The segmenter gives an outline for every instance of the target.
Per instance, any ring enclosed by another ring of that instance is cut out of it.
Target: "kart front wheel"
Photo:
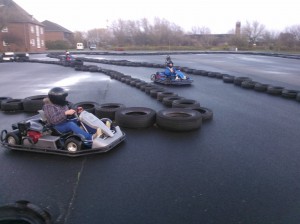
[[[82,142],[81,141],[74,138],[70,138],[66,140],[64,146],[66,150],[73,153],[73,152],[77,152],[77,151],[81,150],[82,144]]]
[[[8,133],[6,136],[6,142],[10,145],[20,145],[20,139],[15,133],[11,132],[12,133]]]

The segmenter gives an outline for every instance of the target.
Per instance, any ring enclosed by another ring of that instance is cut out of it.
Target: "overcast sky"
[[[191,31],[193,27],[208,27],[213,34],[227,33],[231,30],[235,28],[235,22],[240,21],[242,26],[248,21],[250,22],[257,21],[265,26],[267,30],[278,31],[282,31],[287,27],[295,25],[300,25],[300,7],[296,0],[197,0],[183,0],[179,1],[171,0],[97,0],[86,0],[82,1],[76,0],[71,1],[67,0],[13,0],[20,6],[35,17],[40,22],[47,20],[58,24],[71,31],[85,31],[96,28],[104,28],[119,19],[136,21],[146,17],[152,23],[155,17],[166,20],[179,26],[186,32]]]

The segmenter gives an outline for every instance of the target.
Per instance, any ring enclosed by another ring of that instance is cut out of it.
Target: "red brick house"
[[[11,0],[0,0],[0,52],[10,51],[19,52],[45,52],[45,38],[44,25],[38,21],[31,15],[21,8],[21,7]]]
[[[44,25],[45,34],[45,41],[55,41],[60,40],[65,41],[70,45],[74,44],[74,37],[73,32],[72,32],[61,26],[57,24],[47,20],[46,20],[41,23]]]

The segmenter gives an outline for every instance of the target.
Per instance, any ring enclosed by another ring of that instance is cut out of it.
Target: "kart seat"
[[[38,110],[38,114],[39,113],[41,117],[41,121],[45,123],[46,124],[45,127],[51,130],[52,135],[55,136],[59,136],[63,137],[69,135],[70,135],[74,132],[70,132],[62,133],[57,130],[51,125],[47,124],[47,119],[43,110]]]

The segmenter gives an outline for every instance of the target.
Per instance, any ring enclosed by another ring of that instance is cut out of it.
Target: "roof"
[[[46,20],[41,23],[45,26],[44,28],[45,32],[57,32],[72,33],[72,32],[61,26],[57,24],[47,20]]]
[[[2,12],[4,12],[6,22],[9,23],[29,23],[38,25],[43,26],[43,24],[41,23],[17,4],[13,1],[11,0],[0,0],[0,5],[4,5],[1,8]]]

